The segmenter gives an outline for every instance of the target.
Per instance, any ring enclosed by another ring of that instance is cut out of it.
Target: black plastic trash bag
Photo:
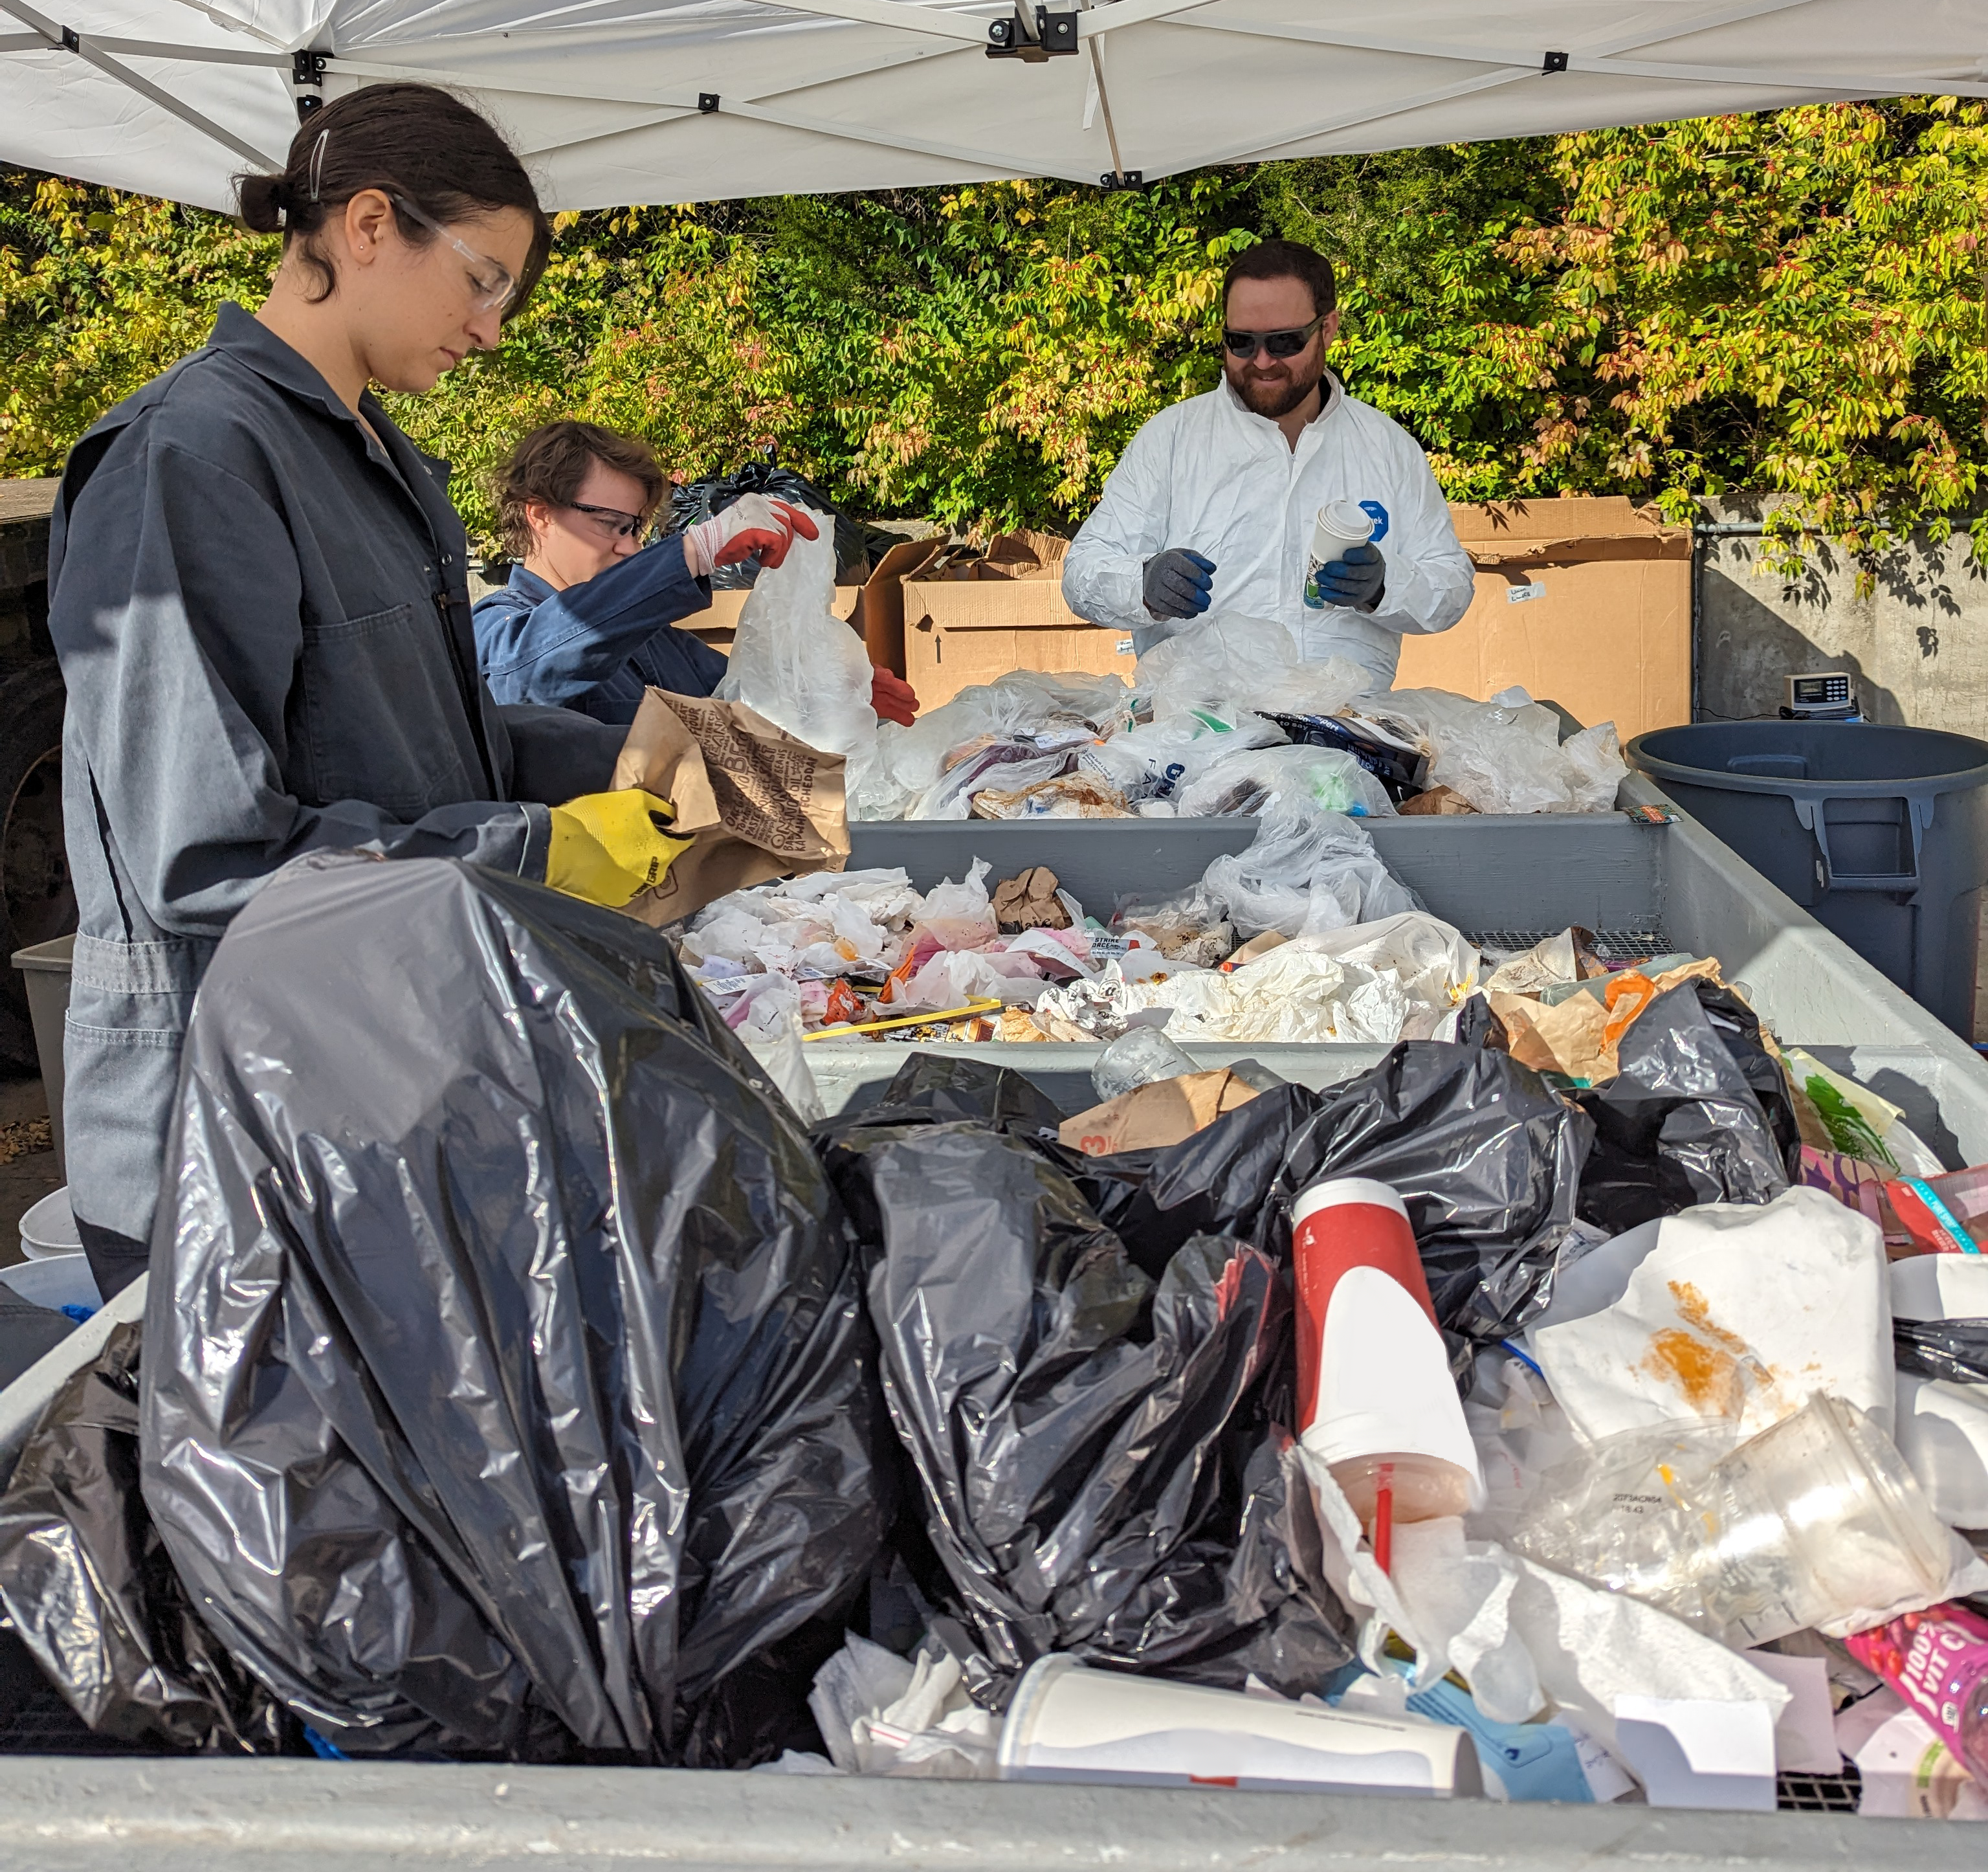
[[[890,1514],[893,1464],[857,1264],[844,1218],[803,1129],[651,930],[549,891],[455,862],[340,860],[292,867],[264,886],[219,946],[188,1030],[172,1156],[181,1167],[163,1220],[147,1317],[143,1486],[182,1576],[235,1654],[340,1751],[741,1765],[776,1747],[799,1720],[814,1667],[840,1644],[842,1608],[862,1589]]]
[[[725,476],[677,486],[671,495],[671,531],[680,532],[713,516],[749,493],[758,493],[830,516],[833,520],[837,572],[840,575],[867,561],[867,537],[862,526],[839,513],[821,488],[796,471],[778,465],[769,448],[764,459],[749,462]],[[717,589],[745,589],[754,584],[760,569],[756,560],[718,568],[711,575],[710,584]]]
[[[1288,1211],[1273,1201],[1276,1175],[1296,1136],[1320,1106],[1321,1095],[1288,1083],[1273,1088],[1175,1145],[1095,1157],[1058,1145],[1050,1149],[1098,1217],[1118,1234],[1136,1264],[1157,1279],[1187,1240],[1199,1234],[1232,1234],[1266,1247],[1282,1265],[1289,1252]]]
[[[1025,1075],[1012,1069],[973,1058],[920,1050],[911,1052],[874,1105],[830,1119],[814,1128],[817,1141],[833,1137],[848,1129],[889,1123],[945,1122],[971,1119],[1026,1138],[1054,1138],[1064,1115],[1053,1101]]]
[[[1347,1657],[1344,1616],[1320,1579],[1314,1508],[1272,1410],[1273,1390],[1290,1383],[1289,1289],[1270,1255],[1233,1239],[1200,1235],[1182,1247],[1157,1283],[1141,1271],[1053,1161],[1023,1139],[965,1122],[848,1129],[827,1146],[827,1156],[859,1230],[876,1245],[869,1290],[893,1417],[923,1484],[931,1540],[988,1655],[1009,1673],[1053,1649],[1104,1664],[1239,1687],[1251,1671],[1289,1693],[1318,1683]]]
[[[1615,1233],[1702,1203],[1765,1203],[1786,1190],[1799,1156],[1799,1130],[1779,1065],[1765,1049],[1757,1017],[1730,990],[1692,980],[1658,995],[1627,1030],[1618,1047],[1619,1077],[1577,1096],[1596,1125],[1596,1141],[1581,1178],[1581,1213],[1587,1220]]]
[[[1547,1304],[1558,1249],[1574,1223],[1577,1183],[1593,1132],[1590,1122],[1530,1070],[1495,1048],[1435,1041],[1401,1042],[1373,1069],[1320,1094],[1320,1108],[1291,1143],[1275,1192],[1286,1241],[1290,1204],[1310,1185],[1326,1177],[1370,1177],[1392,1187],[1401,1195],[1412,1221],[1439,1322],[1447,1332],[1483,1342],[1506,1338]]]
[[[1988,1319],[1962,1318],[1937,1321],[1917,1321],[1894,1318],[1893,1326],[1895,1362],[1899,1370],[1931,1379],[1973,1385],[1988,1385]]]
[[[289,1725],[277,1701],[239,1666],[195,1613],[140,1498],[139,1486],[139,1328],[130,1324],[115,1329],[97,1359],[73,1375],[56,1395],[23,1450],[0,1505],[0,1600],[16,1634],[82,1721],[98,1735],[171,1751],[272,1753],[283,1747]]]

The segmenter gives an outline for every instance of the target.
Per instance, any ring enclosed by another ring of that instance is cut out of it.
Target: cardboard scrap
[[[1013,934],[1033,929],[1063,929],[1070,926],[1070,912],[1058,895],[1059,879],[1050,868],[1039,865],[996,885],[991,901],[996,922],[1002,933]]]
[[[1401,816],[1454,816],[1476,813],[1478,810],[1466,797],[1446,785],[1439,785],[1401,802],[1397,811]]]
[[[1108,1155],[1134,1149],[1164,1147],[1184,1140],[1257,1096],[1257,1092],[1226,1068],[1146,1084],[1065,1121],[1058,1132],[1060,1142],[1090,1155]]]
[[[1487,997],[1493,1011],[1507,1030],[1513,1058],[1536,1071],[1557,1072],[1587,1085],[1601,1085],[1619,1075],[1618,1049],[1622,1036],[1659,994],[1692,978],[1719,981],[1719,963],[1708,957],[1685,963],[1651,978],[1633,969],[1610,977],[1599,993],[1580,991],[1551,1006],[1526,996],[1493,989]]]
[[[693,841],[657,887],[638,894],[626,912],[654,927],[672,923],[731,892],[784,875],[844,868],[850,850],[841,757],[813,750],[742,704],[674,695],[651,689],[644,698],[617,763],[613,788],[637,787],[671,802],[677,814],[675,831]]]

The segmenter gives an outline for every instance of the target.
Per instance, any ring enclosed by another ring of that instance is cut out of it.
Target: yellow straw
[[[824,1038],[865,1034],[906,1027],[928,1025],[986,1013],[999,1008],[1004,1004],[997,998],[976,1000],[962,1007],[882,1020],[823,1028],[802,1037],[808,1043]]]

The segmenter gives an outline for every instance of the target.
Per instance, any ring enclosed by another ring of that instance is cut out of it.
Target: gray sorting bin
[[[1676,950],[1717,956],[1777,1034],[1882,1090],[1955,1166],[1988,1161],[1988,1066],[1963,1042],[1699,824],[1645,823],[1622,814],[1378,818],[1364,822],[1385,862],[1436,913],[1479,943],[1515,949],[1577,922],[1595,933],[1604,952],[1624,956]],[[853,826],[850,866],[901,866],[921,889],[965,874],[976,856],[990,862],[989,883],[1035,864],[1047,865],[1091,912],[1107,918],[1120,896],[1182,889],[1200,877],[1213,857],[1243,848],[1255,834],[1252,820],[860,822]],[[904,1043],[815,1040],[806,1054],[830,1110],[873,1102],[904,1058]],[[1293,1082],[1323,1086],[1362,1071],[1385,1050],[1375,1046],[1217,1046],[1195,1044],[1187,1050],[1205,1066],[1253,1056]],[[958,1048],[1025,1071],[1069,1112],[1095,1103],[1088,1076],[1095,1047],[990,1044]],[[1664,805],[1663,794],[1632,774],[1621,796],[1626,805]]]
[[[1638,736],[1626,755],[1682,807],[1957,1033],[1973,1034],[1981,891],[1988,883],[1988,743],[1959,734],[1905,726],[1766,720],[1672,727]]]
[[[575,1872],[896,1867],[910,1872],[1033,1872],[1049,1866],[1378,1872],[1410,1862],[1427,1872],[1557,1872],[1642,1866],[1786,1872],[1824,1864],[1930,1872],[1979,1864],[1982,1839],[1964,1826],[1864,1820],[1841,1810],[1854,1795],[1828,1779],[1783,1789],[1814,1811],[1760,1814],[1136,1788],[807,1779],[706,1772],[461,1765],[42,1758],[0,1755],[0,1865],[52,1872],[245,1872],[295,1863],[321,1872],[558,1865]],[[1988,1070],[1968,1048],[1697,824],[1640,824],[1613,814],[1576,818],[1375,821],[1371,828],[1387,862],[1439,913],[1476,936],[1512,943],[1579,922],[1624,948],[1676,947],[1719,955],[1777,1031],[1883,1091],[1951,1164],[1988,1161]],[[1254,832],[1247,821],[879,824],[854,828],[853,865],[901,865],[925,887],[986,856],[997,877],[1046,862],[1093,909],[1107,912],[1114,895],[1185,884]],[[909,1050],[889,1043],[816,1041],[806,1049],[831,1109],[871,1102]],[[6,1474],[39,1408],[106,1329],[86,1328],[0,1396],[0,1477]],[[992,1046],[959,1049],[1026,1071],[1070,1111],[1089,1103],[1093,1046]],[[1324,1085],[1363,1068],[1378,1047],[1192,1048],[1208,1065],[1251,1053],[1290,1078]],[[1626,800],[1657,804],[1662,796],[1632,776]],[[142,1281],[112,1304],[127,1314],[142,1305]]]

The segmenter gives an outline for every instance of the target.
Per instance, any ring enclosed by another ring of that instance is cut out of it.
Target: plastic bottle
[[[1376,1557],[1387,1567],[1391,1525],[1462,1514],[1484,1498],[1481,1471],[1453,1380],[1405,1205],[1393,1188],[1371,1179],[1328,1179],[1303,1192],[1293,1206],[1293,1252],[1297,1300],[1299,1413],[1303,1443],[1327,1464],[1357,1515],[1372,1528]]]
[[[1890,1684],[1936,1732],[1976,1781],[1988,1786],[1988,1621],[1965,1606],[1948,1603],[1902,1616],[1844,1640],[1851,1655]]]
[[[1318,591],[1317,574],[1324,565],[1343,558],[1348,550],[1371,541],[1376,521],[1354,501],[1344,499],[1329,503],[1318,511],[1302,598],[1306,608],[1323,609],[1327,602]]]

